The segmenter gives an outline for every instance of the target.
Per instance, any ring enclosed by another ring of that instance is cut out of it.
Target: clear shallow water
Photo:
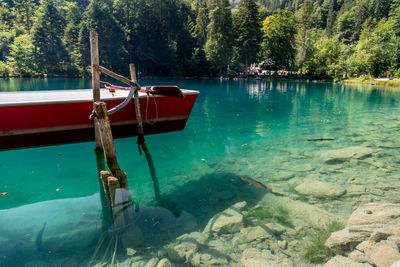
[[[285,182],[287,173],[301,180],[323,175],[324,179],[343,186],[354,175],[368,181],[386,173],[381,167],[372,170],[362,165],[343,165],[343,171],[340,175],[321,161],[319,152],[360,145],[380,149],[380,159],[383,165],[391,167],[389,177],[399,176],[396,146],[400,147],[398,132],[400,125],[399,107],[400,93],[388,89],[320,83],[274,81],[143,80],[140,84],[173,84],[183,88],[199,90],[200,94],[184,131],[145,137],[155,163],[161,191],[186,212],[187,217],[180,220],[168,217],[164,212],[153,208],[154,202],[153,186],[144,155],[139,157],[135,137],[115,140],[118,159],[121,167],[127,174],[132,197],[142,208],[143,214],[137,224],[146,232],[144,245],[155,248],[160,247],[186,231],[202,230],[212,216],[241,200],[255,205],[266,192],[242,182],[238,177],[250,177],[265,184]],[[101,210],[98,178],[92,142],[68,145],[0,152],[0,191],[9,193],[0,197],[0,266],[20,266],[33,261],[50,262],[64,266],[76,266],[77,261],[88,262],[101,231]],[[91,80],[71,79],[0,79],[0,91],[88,88]],[[149,227],[149,218],[168,221],[160,227]],[[342,210],[335,205],[326,207],[338,213],[348,214],[350,207],[344,206]],[[313,142],[306,140],[332,137],[333,141]],[[38,236],[43,228],[43,244],[38,244]],[[380,198],[390,201],[393,195],[389,193]]]

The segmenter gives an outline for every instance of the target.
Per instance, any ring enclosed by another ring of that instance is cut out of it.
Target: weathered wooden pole
[[[121,170],[117,161],[116,152],[113,140],[111,128],[106,105],[104,102],[95,102],[94,109],[97,119],[97,123],[100,134],[102,146],[104,150],[107,166],[111,173],[109,173],[108,177],[104,171],[101,176],[104,189],[108,196],[109,202],[111,204],[114,224],[117,229],[123,229],[133,223],[132,200],[129,191],[127,177],[126,173]]]
[[[98,37],[98,33],[94,31],[90,31],[90,41],[91,55],[92,77],[93,99],[93,103],[100,101],[100,73],[95,67],[99,65]],[[95,124],[94,122],[95,136],[95,150],[96,158],[97,162],[98,172],[105,169],[104,156],[104,151],[101,143],[99,130],[96,122],[97,118],[94,118]]]
[[[90,39],[91,61],[93,100],[93,109],[95,101],[100,101],[100,72],[95,69],[94,67],[99,65],[98,37],[97,32],[90,31]],[[111,207],[111,203],[107,194],[107,189],[101,181],[100,186],[100,197],[103,213],[103,230],[105,231],[113,224],[113,219]],[[99,173],[103,170],[105,170],[104,152],[101,141],[100,136],[99,130],[97,124],[97,118],[94,118],[95,144],[95,148],[94,150],[96,158],[97,168],[97,173]]]
[[[160,202],[161,198],[158,179],[157,178],[154,163],[152,159],[152,157],[148,148],[145,141],[144,136],[143,123],[140,110],[139,92],[140,91],[136,90],[134,96],[135,108],[136,114],[136,118],[138,125],[138,144],[139,150],[140,152],[140,147],[142,148],[145,155],[153,182],[153,184],[155,195],[156,201]],[[130,68],[131,80],[135,83],[137,83],[137,80],[135,66],[134,64],[130,64]]]
[[[107,111],[106,103],[102,102],[95,102],[94,106],[94,110],[96,115],[97,121],[96,125],[98,126],[100,133],[101,141],[104,151],[107,165],[113,176],[117,178],[121,187],[125,188],[128,184],[126,175],[120,168],[117,161],[116,152],[114,145],[111,128]]]

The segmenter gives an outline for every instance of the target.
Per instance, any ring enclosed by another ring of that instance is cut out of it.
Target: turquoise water
[[[183,88],[199,90],[200,94],[184,131],[179,132],[147,136],[146,140],[154,160],[162,194],[173,200],[188,216],[180,220],[168,217],[168,223],[159,228],[150,227],[147,219],[137,223],[145,233],[145,245],[157,249],[186,231],[202,230],[212,216],[237,202],[245,200],[251,205],[261,200],[266,191],[243,182],[239,177],[248,177],[265,184],[282,182],[286,173],[300,180],[324,174],[325,179],[343,186],[352,176],[368,180],[380,175],[394,177],[400,176],[398,155],[400,122],[399,109],[400,92],[381,88],[321,83],[273,81],[155,80],[143,80],[140,84],[173,84]],[[28,263],[53,264],[57,266],[77,266],[76,262],[88,263],[101,232],[101,208],[95,156],[93,152],[94,144],[90,142],[68,145],[0,152],[0,191],[9,193],[0,197],[0,266],[23,266]],[[152,182],[144,156],[138,154],[135,137],[115,140],[118,159],[122,170],[127,172],[129,185],[134,202],[143,208],[143,218],[159,218],[165,220],[159,209],[153,208],[155,202]],[[343,165],[341,176],[321,161],[319,152],[361,145],[378,149],[378,157],[385,167],[371,169],[361,165]],[[2,79],[0,83],[0,91],[36,90],[86,88],[90,87],[90,80],[66,79]],[[341,210],[340,204],[331,208],[337,213],[348,214],[350,208],[346,206]],[[381,200],[393,201],[396,192],[381,195]],[[332,141],[308,141],[308,139],[332,138]],[[42,229],[42,243],[38,244],[39,236]]]

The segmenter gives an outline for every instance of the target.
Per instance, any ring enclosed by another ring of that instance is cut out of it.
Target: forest
[[[118,73],[127,74],[129,63],[135,63],[137,69],[144,75],[202,77],[221,75],[233,77],[246,72],[248,65],[255,63],[268,70],[290,70],[310,78],[341,78],[367,75],[377,77],[386,73],[392,76],[400,76],[400,0],[244,0],[240,1],[216,0],[3,0],[0,4],[0,77],[33,77],[48,76],[84,77],[89,75],[90,56],[89,33],[92,29],[98,32],[101,64]]]

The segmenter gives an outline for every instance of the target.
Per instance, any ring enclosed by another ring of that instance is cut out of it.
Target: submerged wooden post
[[[96,32],[92,31],[90,33],[91,66],[92,74],[93,105],[93,108],[95,102],[100,100],[100,72],[93,67],[99,64],[98,40],[98,36]],[[100,186],[100,197],[103,213],[103,230],[106,231],[111,224],[112,226],[113,220],[110,201],[103,183],[101,181]],[[104,151],[101,143],[99,130],[97,126],[97,118],[94,118],[95,149],[94,149],[96,160],[98,173],[105,169],[104,155]]]
[[[157,178],[154,163],[151,155],[146,143],[144,139],[144,135],[143,124],[141,116],[140,107],[139,94],[138,90],[135,90],[134,99],[136,115],[136,119],[138,124],[138,143],[139,149],[142,148],[146,158],[150,172],[153,183],[156,201],[160,202],[161,198],[158,179]],[[135,66],[134,64],[130,64],[130,70],[131,78],[132,82],[137,83],[136,73]]]
[[[106,104],[103,102],[96,102],[94,107],[101,139],[102,146],[105,153],[106,162],[110,172],[101,172],[101,178],[104,189],[108,197],[111,208],[115,227],[118,229],[123,229],[127,226],[131,225],[133,221],[132,202],[128,187],[127,176],[120,168],[117,161],[116,152],[113,140],[110,122],[109,121]]]
[[[100,133],[101,140],[102,146],[104,150],[107,165],[113,176],[114,176],[118,179],[120,186],[125,188],[128,184],[126,175],[120,168],[117,161],[116,155],[116,151],[114,145],[111,129],[111,127],[108,116],[106,104],[103,102],[95,102],[94,109],[96,114],[97,120],[97,125],[99,129]]]

